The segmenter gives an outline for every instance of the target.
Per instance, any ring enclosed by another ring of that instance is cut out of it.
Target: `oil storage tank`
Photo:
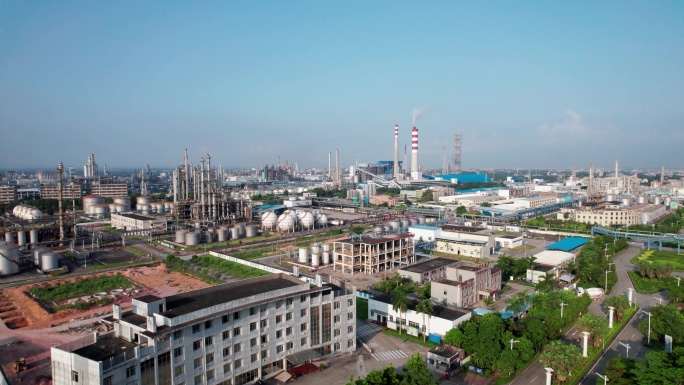
[[[250,225],[251,226],[246,226],[245,231],[246,237],[249,238],[253,238],[257,236],[258,234],[258,229],[256,226]]]
[[[49,252],[41,254],[41,270],[46,271],[48,271],[56,269],[59,267],[58,262],[58,258],[56,254]]]
[[[187,246],[191,246],[198,245],[199,243],[199,233],[195,232],[188,232],[185,237],[186,241],[185,243]]]
[[[15,274],[19,272],[19,265],[20,253],[18,247],[12,244],[2,244],[0,247],[0,275],[6,275]]]
[[[182,229],[181,230],[177,230],[175,233],[175,242],[177,243],[184,244],[186,241],[186,235],[187,231]]]
[[[308,248],[299,248],[299,255],[298,262],[301,263],[306,264],[308,261]]]

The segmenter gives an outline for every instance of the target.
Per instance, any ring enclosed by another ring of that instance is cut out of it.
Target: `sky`
[[[81,168],[90,153],[109,168],[172,167],[182,162],[185,147],[192,163],[198,164],[201,156],[210,153],[215,166],[247,168],[287,161],[306,167],[328,167],[328,153],[339,149],[341,165],[393,159],[394,125],[399,124],[400,161],[407,144],[409,162],[413,110],[420,110],[423,116],[414,123],[419,128],[419,164],[424,168],[441,168],[444,148],[451,157],[455,132],[462,133],[462,167],[467,168],[587,168],[591,164],[611,169],[618,158],[622,168],[684,168],[684,6],[682,1],[337,1],[162,1],[66,1],[62,2],[0,1],[0,169],[32,167],[54,168],[59,161]]]

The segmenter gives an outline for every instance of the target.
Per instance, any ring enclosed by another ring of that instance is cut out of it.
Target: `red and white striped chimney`
[[[395,125],[394,132],[394,176],[395,178],[399,176],[400,172],[398,161],[398,125]]]
[[[412,130],[412,161],[411,170],[412,174],[414,173],[418,173],[419,171],[418,160],[418,129],[414,126]]]

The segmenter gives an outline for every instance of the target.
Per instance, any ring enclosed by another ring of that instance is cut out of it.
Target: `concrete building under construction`
[[[398,234],[387,234],[380,236],[360,235],[336,241],[333,245],[333,270],[341,269],[342,273],[354,274],[361,273],[371,275],[397,267],[410,265],[415,262],[413,235],[409,233],[402,233]]]

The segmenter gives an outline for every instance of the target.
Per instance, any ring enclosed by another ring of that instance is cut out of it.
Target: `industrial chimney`
[[[400,173],[398,153],[398,125],[395,125],[394,132],[394,178],[398,178]]]
[[[412,130],[412,156],[411,175],[412,180],[421,180],[422,176],[419,171],[418,158],[418,129],[414,126]]]

